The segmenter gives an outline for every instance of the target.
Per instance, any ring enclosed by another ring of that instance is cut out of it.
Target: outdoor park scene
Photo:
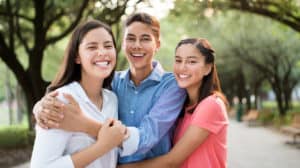
[[[173,72],[176,45],[182,39],[191,37],[208,39],[214,49],[216,58],[215,63],[217,67],[222,91],[228,100],[229,106],[227,112],[229,120],[227,139],[227,168],[296,168],[300,167],[300,0],[110,0],[74,0],[56,1],[46,0],[42,1],[32,0],[21,1],[17,0],[0,0],[0,73],[0,147],[0,168],[29,168],[36,133],[35,128],[36,122],[32,113],[34,105],[46,94],[46,89],[54,78],[63,59],[66,47],[73,31],[79,24],[90,19],[99,20],[111,26],[116,42],[116,48],[118,55],[116,66],[117,71],[125,70],[130,66],[127,60],[122,47],[125,20],[131,15],[138,12],[144,12],[157,18],[160,23],[160,47],[154,57],[166,71]]]

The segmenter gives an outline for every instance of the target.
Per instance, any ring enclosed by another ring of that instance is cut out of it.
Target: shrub
[[[23,127],[19,126],[11,126],[7,127],[4,127],[0,128],[0,148],[20,148],[32,145],[34,138],[34,133],[29,131],[28,128]]]

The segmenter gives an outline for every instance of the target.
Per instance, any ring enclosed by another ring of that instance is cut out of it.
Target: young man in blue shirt
[[[160,26],[157,19],[145,13],[137,13],[127,19],[123,43],[123,48],[130,66],[128,70],[122,71],[116,73],[112,84],[112,89],[117,95],[118,99],[119,119],[127,126],[135,128],[129,130],[130,138],[123,143],[123,152],[120,152],[119,164],[126,163],[147,159],[164,154],[170,150],[171,146],[172,132],[172,128],[182,108],[185,98],[185,91],[179,88],[172,73],[165,72],[159,62],[153,61],[153,57],[160,47]],[[57,128],[68,130],[85,132],[95,137],[101,127],[101,124],[83,117],[75,117],[82,113],[81,110],[75,107],[62,110],[61,103],[55,102],[55,93],[50,93],[40,103],[41,108],[35,107],[38,124],[44,127]],[[130,150],[132,154],[132,148],[135,152],[130,156],[126,150]],[[59,118],[63,110],[64,119]]]

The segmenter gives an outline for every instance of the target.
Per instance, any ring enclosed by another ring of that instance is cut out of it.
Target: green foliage
[[[0,148],[14,148],[25,147],[32,144],[34,140],[34,133],[29,131],[28,128],[27,128],[20,126],[11,126],[9,127],[4,127],[0,128]]]
[[[47,81],[52,81],[54,78],[59,69],[60,66],[63,60],[64,52],[68,42],[69,38],[69,36],[67,36],[67,37],[60,41],[54,45],[48,47],[45,52],[45,56],[43,61],[42,72],[43,79]]]
[[[276,108],[276,102],[274,101],[263,101],[263,109],[259,111],[261,112],[261,113],[258,120],[262,123],[266,125],[272,125],[276,127],[277,128],[279,128],[284,125],[290,125],[292,121],[293,117],[295,113],[300,113],[300,106],[299,102],[292,102],[293,106],[292,108],[288,110],[287,114],[285,116],[281,116]]]

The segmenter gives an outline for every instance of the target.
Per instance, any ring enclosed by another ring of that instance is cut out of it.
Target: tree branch
[[[293,15],[290,11],[284,10],[282,10],[281,5],[273,2],[268,1],[260,2],[256,2],[256,3],[261,5],[261,6],[255,5],[255,3],[253,3],[253,5],[248,4],[252,2],[250,2],[243,0],[232,0],[230,4],[229,5],[230,8],[239,10],[244,11],[250,12],[251,13],[255,13],[260,15],[270,17],[268,18],[274,19],[278,21],[287,25],[293,29],[298,32],[300,32],[300,21],[299,23],[300,18],[296,15]],[[282,14],[274,12],[273,12],[268,9],[263,8],[262,6],[267,7],[269,7],[267,6],[271,5],[277,8],[279,8],[278,10],[285,13]],[[287,17],[282,17],[284,16],[289,16]]]
[[[12,14],[12,10],[11,6],[10,1],[7,0],[6,2],[6,6],[8,13],[7,11],[8,16],[8,20],[9,32],[9,46],[12,51],[14,51],[15,47],[14,46],[14,36],[15,32],[14,30],[14,26],[13,21],[14,23],[14,18]]]
[[[26,72],[23,67],[17,59],[16,55],[13,50],[12,50],[6,45],[3,34],[0,31],[0,56],[1,58],[6,64],[15,74],[16,78],[20,78],[24,77],[25,79]]]
[[[55,21],[60,19],[60,18],[66,14],[64,11],[65,10],[62,10],[52,18],[48,19],[50,20],[45,24],[45,29],[48,30]]]
[[[85,7],[86,8],[89,1],[90,0],[84,0],[82,4],[76,17],[76,18],[65,31],[58,35],[50,38],[46,40],[46,46],[50,44],[52,44],[56,42],[67,35],[68,34],[76,27],[82,17]]]
[[[18,17],[30,22],[33,22],[33,19],[24,15],[22,15],[17,13],[13,13],[11,14],[15,17]],[[1,11],[0,14],[1,16],[5,16],[10,15],[8,13],[4,12]]]
[[[16,22],[16,32],[17,36],[22,44],[24,45],[25,50],[29,56],[30,53],[30,49],[27,42],[23,37],[21,33],[22,30],[21,30],[19,22],[19,20],[17,17]]]

